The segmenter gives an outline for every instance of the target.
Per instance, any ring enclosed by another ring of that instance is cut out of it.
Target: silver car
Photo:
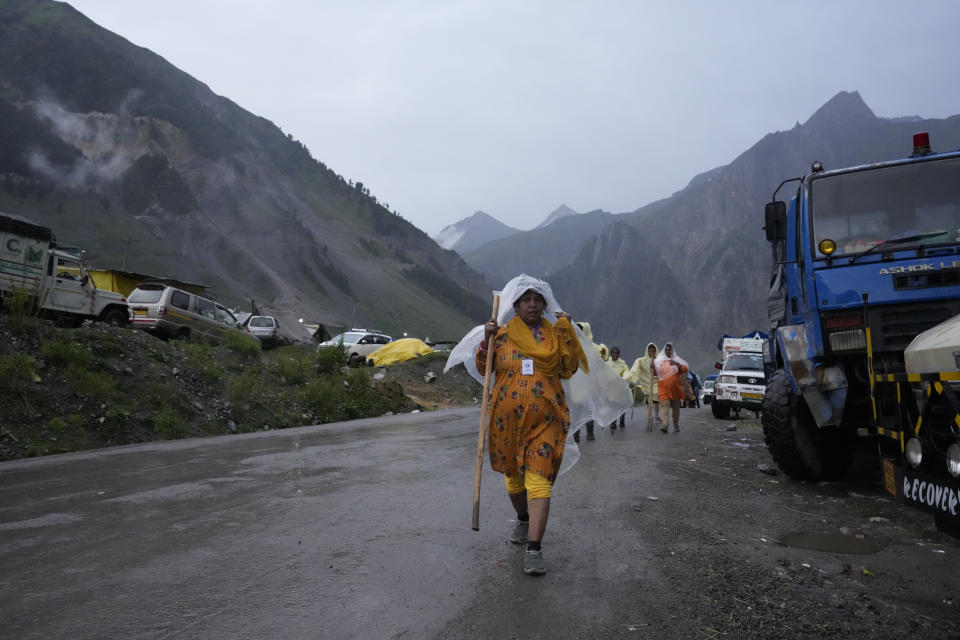
[[[364,363],[368,355],[382,346],[392,341],[393,337],[381,333],[364,329],[353,329],[340,334],[318,345],[318,350],[324,347],[335,346],[342,343],[346,351],[348,362],[355,365]]]
[[[252,335],[260,340],[262,346],[265,348],[275,347],[279,342],[279,325],[275,317],[271,316],[265,316],[255,315],[248,318],[245,324],[247,331]]]

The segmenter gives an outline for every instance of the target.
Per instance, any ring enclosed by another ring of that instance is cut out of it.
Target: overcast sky
[[[363,182],[377,198],[431,235],[480,209],[516,228],[531,229],[562,203],[578,210],[630,211],[683,188],[693,176],[733,160],[767,133],[793,128],[838,92],[857,90],[878,116],[946,117],[960,112],[960,2],[914,0],[772,1],[533,1],[457,0],[372,2],[361,0],[73,0],[71,4],[98,24],[159,55],[249,111],[266,118],[307,146],[313,156],[346,178]]]

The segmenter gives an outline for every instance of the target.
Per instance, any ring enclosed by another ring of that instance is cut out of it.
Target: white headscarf
[[[575,431],[592,419],[598,425],[606,426],[613,422],[632,405],[632,395],[628,385],[611,367],[607,366],[593,347],[591,342],[574,322],[573,326],[589,365],[590,373],[579,370],[569,379],[561,381],[570,413],[571,427],[566,441],[564,457],[558,475],[569,469],[579,459],[579,450],[573,438]],[[498,326],[503,326],[515,315],[513,303],[530,289],[543,295],[546,302],[544,312],[552,321],[556,312],[562,311],[548,283],[524,274],[511,279],[500,292],[500,304],[497,320]],[[484,326],[480,325],[470,330],[450,352],[444,371],[462,363],[471,375],[482,384],[485,376],[476,368],[475,355],[483,340]]]
[[[679,372],[679,368],[675,366],[670,366],[661,371],[661,364],[668,360],[672,360],[677,363],[681,364],[689,369],[688,363],[678,355],[672,343],[667,342],[654,361],[654,366],[658,376],[661,381],[665,381],[675,375]],[[671,347],[671,354],[668,358],[666,352],[667,345]]]

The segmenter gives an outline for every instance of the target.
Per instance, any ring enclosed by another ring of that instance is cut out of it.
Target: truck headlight
[[[866,350],[866,339],[864,329],[852,329],[854,330],[839,331],[828,334],[830,349],[835,352],[843,351]]]
[[[720,383],[729,384],[735,384],[737,380],[736,381],[736,376],[730,375],[721,375],[719,381]]]
[[[923,458],[923,447],[921,441],[917,438],[913,437],[907,443],[905,449],[906,457],[909,464],[914,468],[918,468],[922,462]]]
[[[960,477],[960,444],[955,443],[948,448],[946,454],[947,468],[949,473],[955,478]]]

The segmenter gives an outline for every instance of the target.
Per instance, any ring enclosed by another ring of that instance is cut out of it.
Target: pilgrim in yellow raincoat
[[[629,380],[638,388],[642,391],[644,398],[652,400],[658,400],[658,382],[657,377],[651,375],[651,369],[658,351],[656,344],[651,342],[647,344],[643,355],[635,360],[630,370],[630,376]],[[649,354],[650,347],[653,347],[654,353],[652,357]]]

